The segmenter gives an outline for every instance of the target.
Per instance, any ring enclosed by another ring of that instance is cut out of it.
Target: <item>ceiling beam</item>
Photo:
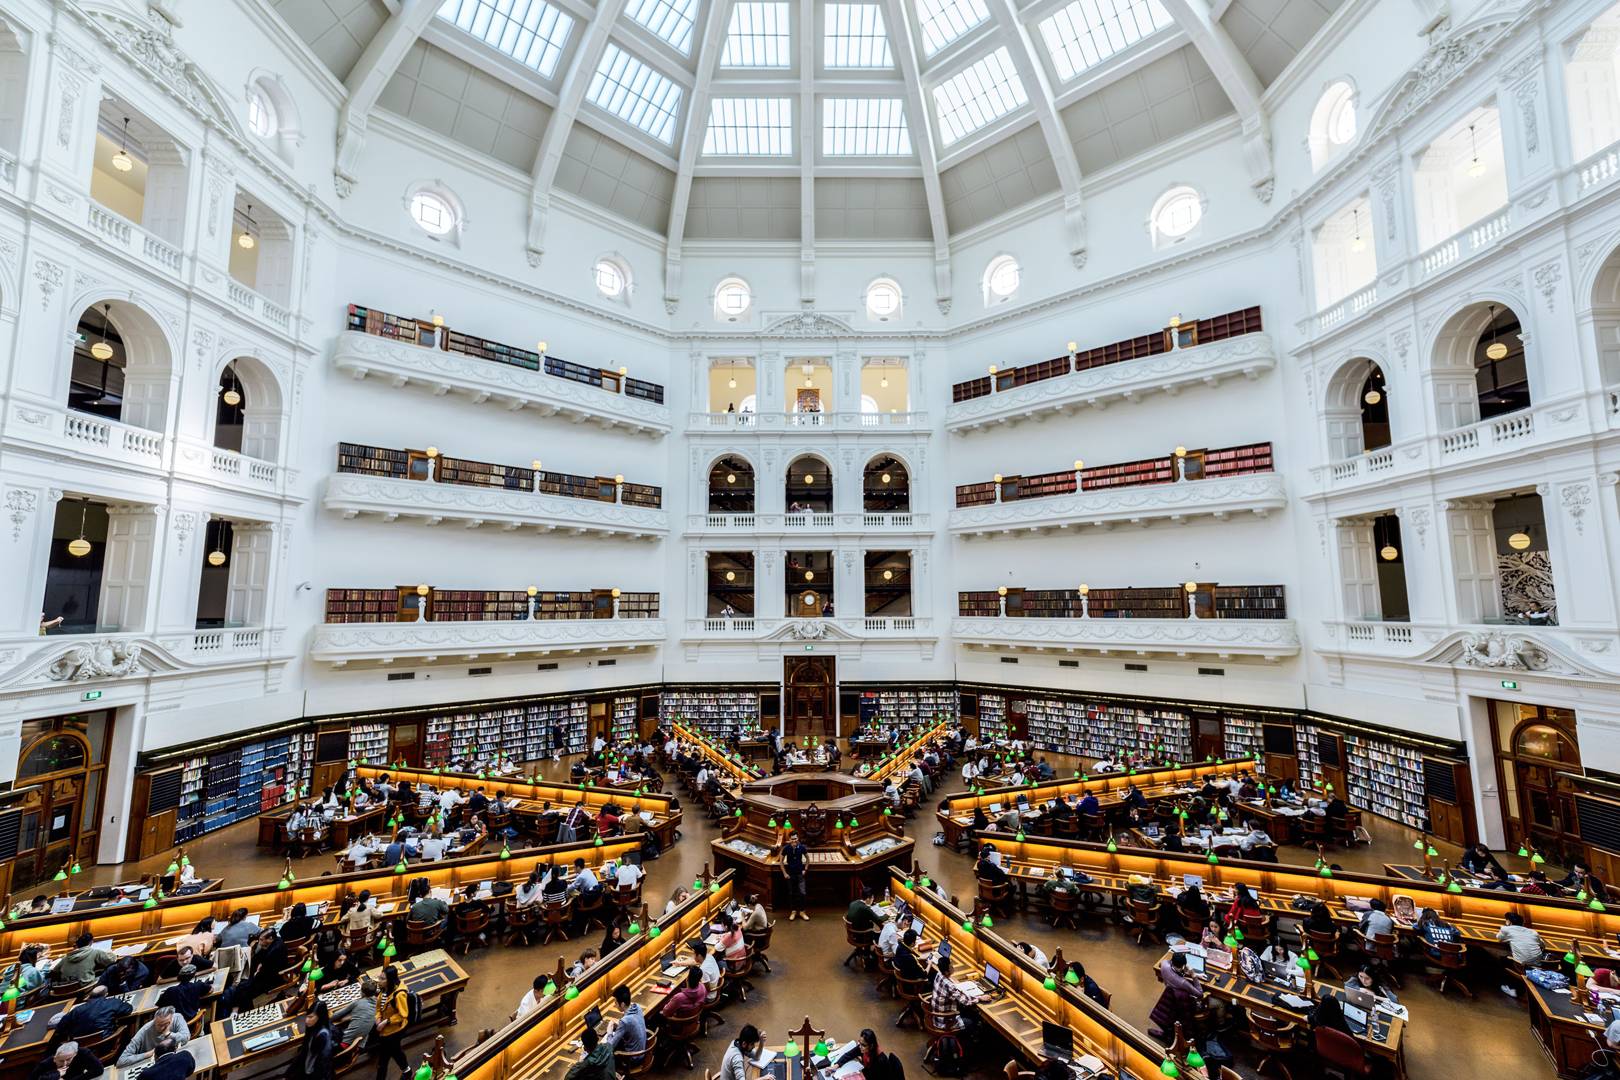
[[[1087,256],[1086,223],[1081,185],[1081,173],[1072,143],[1057,111],[1054,92],[1047,74],[1038,57],[1029,30],[1020,18],[1015,0],[990,0],[990,7],[1001,41],[1005,44],[1028,97],[1051,154],[1063,193],[1065,238],[1071,260],[1076,269],[1083,269]]]
[[[936,303],[942,315],[949,313],[952,300],[948,221],[945,213],[930,114],[923,97],[915,41],[901,0],[883,0],[883,15],[892,53],[904,83],[905,117],[914,152],[918,155],[933,238]]]
[[[807,0],[798,3],[798,59],[800,78],[799,98],[798,139],[800,163],[800,303],[803,310],[813,310],[816,302],[815,277],[815,196],[814,173],[817,134],[815,84],[815,17],[818,7]]]
[[[403,0],[366,47],[345,80],[346,97],[339,116],[334,174],[337,194],[346,198],[352,189],[356,164],[364,142],[370,114],[406,54],[422,34],[442,4],[442,0]]]
[[[1253,189],[1262,202],[1270,202],[1274,184],[1269,119],[1262,100],[1263,88],[1252,67],[1215,16],[1207,0],[1162,0],[1164,8],[1181,27],[1214,75],[1237,112],[1242,126],[1242,155]]]
[[[530,267],[538,267],[542,259],[551,193],[563,151],[586,93],[609,43],[610,32],[626,6],[626,0],[599,0],[598,6],[586,26],[558,92],[557,105],[542,136],[533,168],[526,254]]]
[[[694,88],[688,103],[666,238],[664,297],[666,312],[673,316],[678,306],[681,281],[683,240],[695,165],[705,136],[711,97],[732,6],[732,0],[709,0],[702,33],[697,43]]]

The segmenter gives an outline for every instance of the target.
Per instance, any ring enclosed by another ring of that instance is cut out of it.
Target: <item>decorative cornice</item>
[[[581,421],[590,420],[609,428],[617,426],[657,438],[672,430],[668,407],[521,368],[347,330],[339,336],[333,352],[333,365],[357,379],[373,376],[387,379],[398,388],[414,383],[439,395],[454,389],[477,403],[493,401],[512,411],[531,407],[546,415],[561,415]]]
[[[1158,653],[1275,659],[1295,655],[1301,647],[1294,620],[1160,619],[1072,619],[960,617],[952,621],[951,636],[958,642],[996,648],[1039,648],[1095,652]]]
[[[183,677],[230,668],[285,664],[291,657],[276,654],[283,633],[279,630],[226,630],[189,633],[148,635],[136,633],[77,636],[34,637],[0,643],[0,692],[36,692],[73,684],[108,681],[130,682],[169,677]]]
[[[631,651],[662,646],[667,635],[664,619],[639,619],[543,620],[499,622],[419,622],[360,624],[323,624],[315,627],[309,652],[311,659],[340,666],[368,662],[391,663],[399,658],[431,662],[441,659],[461,661],[480,658],[494,660],[560,653]]]
[[[434,524],[449,520],[473,528],[487,523],[512,528],[523,527],[655,540],[668,532],[668,514],[663,510],[499,488],[485,488],[337,472],[328,478],[323,506],[350,518],[363,514],[392,520],[403,519]]]
[[[1064,528],[1073,525],[1118,523],[1145,524],[1151,520],[1250,513],[1263,516],[1287,506],[1286,486],[1282,475],[1274,473],[1110,489],[956,509],[950,515],[949,526],[952,532],[981,535]]]

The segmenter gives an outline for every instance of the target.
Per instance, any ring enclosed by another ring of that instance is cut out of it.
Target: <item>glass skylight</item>
[[[698,0],[630,0],[627,14],[683,54],[689,54],[698,4]]]
[[[703,147],[704,155],[739,156],[782,156],[792,153],[793,133],[791,98],[716,98],[711,101],[710,114]]]
[[[1060,80],[1065,81],[1171,24],[1172,19],[1157,0],[1075,0],[1040,23],[1040,29]]]
[[[553,76],[574,24],[573,17],[543,0],[447,0],[438,11],[438,16],[547,78]]]
[[[901,99],[827,98],[823,103],[823,154],[830,156],[886,156],[911,154],[911,146]]]
[[[1004,45],[948,79],[933,90],[942,144],[948,146],[1026,103],[1026,91],[1014,68],[1007,49]]]
[[[610,42],[587,91],[587,100],[665,144],[673,144],[675,126],[682,95],[680,86]]]
[[[932,55],[990,17],[984,0],[915,0],[916,15],[923,39],[925,55]]]
[[[894,65],[880,7],[869,3],[829,3],[824,7],[824,63],[827,68],[888,68]]]
[[[720,63],[721,67],[784,68],[790,66],[791,48],[789,4],[774,0],[739,0],[733,7]]]

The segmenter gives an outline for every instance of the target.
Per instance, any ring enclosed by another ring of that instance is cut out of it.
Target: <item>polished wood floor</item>
[[[898,1053],[912,1077],[924,1075],[921,1060],[925,1040],[914,1031],[893,1028],[897,1004],[874,993],[871,976],[843,966],[842,908],[814,908],[810,922],[779,922],[772,944],[773,973],[759,979],[748,1003],[727,1009],[728,1023],[713,1030],[692,1076],[717,1069],[726,1044],[742,1023],[753,1022],[777,1043],[807,1015],[839,1039],[852,1038],[862,1027],[873,1027],[886,1048]],[[1406,1042],[1408,1073],[1415,1080],[1447,1080],[1459,1076],[1550,1078],[1554,1073],[1531,1032],[1525,1011],[1484,975],[1473,981],[1476,1001],[1438,995],[1413,974],[1402,997],[1412,1012]],[[1032,941],[1048,953],[1060,946],[1068,957],[1082,959],[1090,973],[1113,994],[1113,1011],[1143,1030],[1159,989],[1152,970],[1157,951],[1136,945],[1114,925],[1099,920],[1080,931],[1054,931],[1037,916],[1023,914],[997,922],[1007,939]],[[553,968],[560,954],[570,961],[584,948],[599,943],[600,933],[564,946],[475,948],[462,963],[472,978],[462,1004],[460,1025],[447,1033],[453,1051],[470,1044],[479,1029],[503,1024],[534,975]],[[247,821],[197,841],[188,848],[202,875],[225,877],[229,886],[276,879],[281,863],[255,848],[256,824]],[[646,898],[654,910],[707,863],[716,828],[689,815],[681,842],[647,867]],[[929,799],[926,812],[907,824],[922,864],[953,893],[966,899],[975,892],[969,857],[931,844],[936,824]],[[1374,871],[1385,863],[1409,860],[1415,833],[1389,822],[1368,818],[1374,845],[1334,856],[1346,869]],[[86,868],[91,884],[120,880],[167,864],[167,854],[143,864]],[[983,1080],[999,1077],[1006,1054],[984,1049],[971,1076]],[[333,868],[330,855],[296,863],[301,876],[317,876]],[[1283,848],[1282,858],[1310,862],[1304,848]],[[933,797],[962,789],[958,776]],[[1075,764],[1052,754],[1054,767],[1070,769]],[[1504,857],[1511,870],[1519,860]]]

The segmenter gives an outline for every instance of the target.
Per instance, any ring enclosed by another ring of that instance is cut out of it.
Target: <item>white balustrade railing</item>
[[[291,315],[287,310],[266,299],[261,302],[261,313],[266,321],[284,330],[290,329]]]
[[[1467,234],[1471,253],[1475,253],[1492,245],[1511,230],[1511,221],[1509,211],[1504,209],[1497,214],[1470,227]]]
[[[784,514],[784,528],[790,530],[824,530],[833,528],[835,519],[832,513],[820,513],[802,512]]]
[[[230,476],[239,476],[242,471],[242,457],[228,450],[216,449],[210,454],[210,465],[213,470]]]
[[[264,631],[260,629],[234,629],[230,630],[198,630],[192,640],[192,653],[216,654],[242,652],[256,652],[262,649],[264,642]]]
[[[169,243],[147,233],[143,238],[143,253],[147,260],[177,274],[181,272],[183,259],[180,249]]]
[[[831,428],[841,431],[911,430],[926,422],[926,413],[906,411],[887,412],[836,411],[832,412],[694,412],[689,414],[688,427],[692,430],[754,430],[777,431],[794,429]]]
[[[112,422],[101,418],[74,412],[64,412],[63,435],[68,439],[100,446],[111,446]]]
[[[254,459],[245,459],[249,478],[256,481],[266,483],[272,483],[276,480],[277,468],[273,463]]]
[[[895,616],[893,617],[865,617],[863,623],[863,629],[870,632],[909,632],[917,629],[917,621],[915,617],[907,617]]]
[[[1490,425],[1492,444],[1502,445],[1523,440],[1534,435],[1534,413],[1527,410],[1522,412],[1511,414],[1492,421]]]
[[[254,311],[257,305],[257,294],[250,289],[234,280],[227,280],[227,294],[232,303],[248,311]]]
[[[1442,434],[1440,438],[1440,447],[1442,456],[1449,456],[1475,449],[1479,446],[1479,432],[1477,427],[1471,427]]]
[[[1419,257],[1425,278],[1459,260],[1461,256],[1461,246],[1457,238],[1452,237],[1425,252]]]
[[[128,245],[136,227],[133,223],[92,201],[88,203],[87,220],[91,230],[109,238],[124,246]]]
[[[750,530],[755,528],[756,518],[755,514],[718,514],[712,513],[705,516],[705,527],[712,529],[727,529]]]
[[[1574,169],[1577,179],[1577,196],[1584,195],[1593,190],[1605,186],[1620,175],[1620,144],[1605,149],[1577,164]]]
[[[908,512],[892,512],[888,513],[863,513],[863,526],[867,528],[911,528],[913,524],[913,515]]]
[[[132,427],[91,415],[65,410],[62,414],[62,435],[65,440],[110,449],[117,449],[130,454],[161,459],[163,455],[164,436],[160,433]]]
[[[1340,324],[1353,315],[1361,313],[1374,305],[1378,301],[1376,282],[1352,294],[1317,315],[1316,319],[1318,331],[1324,331]]]
[[[707,633],[755,633],[755,620],[750,617],[746,618],[708,618],[703,621],[703,630]]]

